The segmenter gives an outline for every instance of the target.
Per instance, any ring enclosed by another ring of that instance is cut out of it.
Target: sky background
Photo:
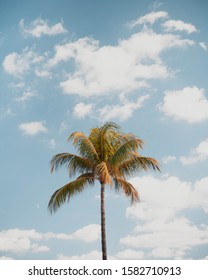
[[[66,140],[73,131],[82,131],[88,134],[91,127],[102,125],[106,121],[113,121],[119,124],[123,131],[134,133],[146,142],[142,155],[154,157],[161,162],[161,173],[148,172],[129,179],[139,191],[140,203],[132,206],[127,198],[107,188],[106,193],[106,209],[108,253],[110,259],[208,259],[208,84],[207,80],[208,66],[208,23],[207,18],[208,2],[204,0],[167,0],[162,1],[140,0],[107,0],[103,1],[87,0],[45,0],[25,1],[4,0],[0,2],[0,123],[1,138],[0,153],[1,158],[0,179],[0,259],[100,259],[100,216],[99,185],[93,186],[71,200],[69,205],[65,205],[52,217],[46,207],[53,192],[69,181],[65,168],[51,175],[49,163],[53,155],[63,152],[74,152],[73,147]]]

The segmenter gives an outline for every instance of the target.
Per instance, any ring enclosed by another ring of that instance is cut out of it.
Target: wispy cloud
[[[34,37],[39,38],[44,35],[52,36],[60,34],[66,33],[67,31],[64,27],[62,22],[49,26],[46,20],[40,19],[42,18],[37,18],[33,22],[32,21],[28,27],[25,26],[24,19],[21,19],[19,26],[21,33],[25,36],[30,36]]]
[[[48,70],[44,69],[40,69],[36,68],[35,71],[35,73],[37,77],[46,78],[51,78],[52,75]]]
[[[7,117],[12,117],[16,116],[16,112],[15,114],[12,109],[9,107],[2,107],[4,108],[0,108],[0,119],[3,119]]]
[[[199,162],[204,161],[208,159],[208,137],[207,139],[201,142],[196,148],[192,150],[188,156],[184,156],[180,157],[180,161],[181,161],[183,165],[188,165],[195,164]]]
[[[165,31],[171,32],[174,31],[183,31],[189,33],[189,34],[197,31],[197,29],[194,25],[190,23],[186,23],[180,20],[169,20],[165,22],[161,25],[164,27]]]
[[[56,143],[55,139],[50,139],[48,142],[49,147],[52,149],[54,149],[56,147]]]
[[[19,128],[23,133],[24,134],[33,136],[41,132],[45,132],[44,133],[48,131],[48,129],[44,126],[43,122],[30,122],[26,123],[21,123],[19,126]]]
[[[206,51],[208,50],[207,46],[204,42],[200,42],[199,44],[202,49]]]
[[[180,90],[170,91],[166,91],[164,96],[163,101],[159,106],[159,109],[167,115],[167,116],[172,117],[176,120],[181,120],[185,121],[189,123],[199,123],[204,121],[208,119],[208,100],[205,95],[205,90],[194,86],[192,87],[186,87]]]
[[[147,14],[143,16],[142,16],[135,20],[130,23],[129,24],[130,28],[132,28],[138,25],[145,24],[151,24],[151,25],[155,23],[157,20],[166,18],[168,17],[168,13],[164,11],[158,11],[154,12],[154,11],[152,12]]]
[[[169,156],[162,157],[164,158],[162,160],[163,164],[167,164],[168,163],[176,160],[176,157],[174,156],[169,155]]]
[[[32,98],[33,97],[37,95],[33,92],[27,91],[29,92],[23,92],[21,96],[20,96],[15,99],[19,102],[25,102]]]

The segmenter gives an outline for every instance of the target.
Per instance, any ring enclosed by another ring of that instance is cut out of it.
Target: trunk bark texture
[[[104,197],[105,185],[104,183],[101,183],[101,237],[102,253],[102,258],[103,260],[107,260],[107,252],[106,237],[106,233],[105,216],[105,201]]]

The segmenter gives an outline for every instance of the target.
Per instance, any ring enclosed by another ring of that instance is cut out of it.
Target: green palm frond
[[[141,156],[137,154],[134,155],[136,163],[141,166],[141,168],[145,171],[150,170],[148,169],[153,169],[155,171],[160,171],[160,167],[158,166],[160,166],[159,162],[155,159],[154,158]]]
[[[122,134],[121,133],[120,138],[117,139],[117,140],[119,144],[119,146],[120,146],[126,142],[128,142],[130,140],[137,139],[138,143],[138,147],[142,149],[143,149],[144,141],[141,139],[140,139],[133,134],[131,133],[124,133],[126,134]]]
[[[71,177],[75,175],[74,174],[78,173],[82,173],[92,171],[94,169],[94,165],[89,159],[77,156],[74,156],[69,163],[67,167],[68,167],[69,176]]]
[[[86,179],[86,182],[91,185],[93,185],[95,181],[95,173],[93,172],[87,172],[85,173],[84,173],[77,177],[77,179],[84,179],[82,178]]]
[[[152,169],[156,171],[160,171],[159,165],[158,161],[152,158],[148,157],[144,157],[137,154],[132,154],[131,157],[124,161],[119,164],[116,168],[119,170],[120,174],[130,176],[135,174],[143,170],[144,171],[148,171],[146,170]]]
[[[58,171],[56,170],[69,162],[73,156],[72,154],[66,153],[62,153],[60,154],[56,154],[52,159],[50,162],[51,168],[51,172],[56,171]]]
[[[99,155],[100,161],[108,161],[109,159],[115,152],[116,151],[115,140],[120,136],[119,127],[118,125],[112,122],[108,122],[101,127],[96,127],[92,129],[91,130],[91,134],[90,132],[89,138],[93,144],[96,150],[98,155]]]
[[[85,172],[93,170],[94,165],[93,164],[89,159],[78,156],[73,154],[67,153],[61,153],[63,154],[58,154],[53,157],[51,161],[51,172],[56,171],[57,171],[57,169],[65,165],[67,167],[69,175],[71,178],[75,173],[80,172]]]
[[[118,191],[121,190],[125,193],[125,195],[131,198],[131,203],[138,202],[139,200],[139,195],[137,191],[132,184],[128,182],[125,180],[118,178],[114,178],[115,189]]]
[[[105,132],[109,130],[119,131],[120,127],[119,125],[114,122],[109,122],[111,121],[107,122],[104,124],[103,125],[100,129],[104,132]]]
[[[91,184],[90,185],[94,184],[94,177],[92,173],[85,173],[87,174],[83,174],[76,179],[77,180],[72,181],[55,191],[51,197],[49,202],[48,204],[48,208],[52,214],[53,213],[56,212],[58,208],[67,201],[69,202],[70,198],[84,190],[87,184]]]
[[[94,162],[98,162],[99,161],[99,157],[96,150],[91,141],[84,133],[80,132],[74,132],[69,136],[68,141],[73,141],[73,145],[78,149],[79,154],[83,157],[87,158]]]
[[[110,161],[111,164],[115,166],[120,162],[124,161],[125,159],[129,158],[130,154],[130,153],[135,152],[137,151],[139,146],[141,146],[141,140],[136,138],[132,139],[130,139],[128,140],[119,147],[113,155]]]

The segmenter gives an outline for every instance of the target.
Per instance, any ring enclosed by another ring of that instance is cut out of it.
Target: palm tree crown
[[[120,132],[119,127],[116,123],[108,122],[101,127],[92,128],[88,137],[83,132],[73,132],[67,140],[72,142],[79,154],[66,153],[56,154],[51,161],[51,172],[52,172],[63,166],[67,166],[69,177],[73,177],[78,173],[79,175],[76,179],[71,181],[54,192],[49,202],[48,207],[51,213],[55,212],[62,204],[70,200],[74,195],[83,191],[87,185],[94,185],[96,180],[100,182],[101,186],[101,230],[103,259],[107,259],[105,228],[104,194],[105,185],[114,186],[115,190],[122,190],[126,196],[130,197],[132,203],[139,200],[139,196],[137,191],[132,184],[127,181],[127,177],[143,170],[147,171],[148,169],[159,170],[159,164],[157,160],[149,157],[143,157],[138,152],[138,148],[142,149],[144,142],[133,134],[127,134]]]

